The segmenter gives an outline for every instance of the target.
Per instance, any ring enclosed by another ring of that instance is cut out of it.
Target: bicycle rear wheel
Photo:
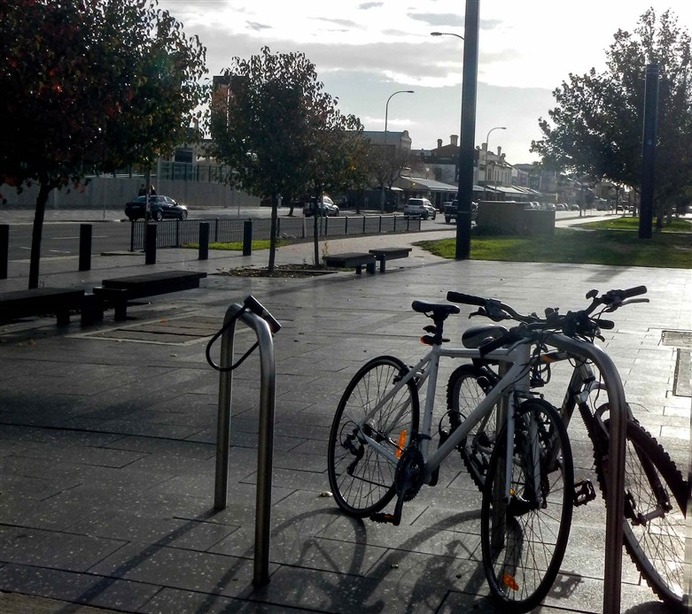
[[[447,387],[447,404],[451,429],[456,429],[470,413],[474,410],[493,387],[496,376],[484,368],[480,368],[470,364],[465,364],[454,370],[450,376]],[[460,443],[458,448],[463,462],[477,487],[482,491],[484,484],[494,443],[497,433],[497,411],[494,407],[491,412],[482,419]]]
[[[396,463],[370,445],[368,441],[373,441],[396,459],[418,431],[419,413],[418,391],[413,379],[393,394],[393,388],[408,371],[408,367],[399,359],[388,356],[380,356],[369,361],[356,374],[348,385],[340,401],[331,427],[328,451],[328,476],[333,496],[341,509],[354,516],[368,516],[382,509],[395,495],[394,482]]]
[[[493,596],[503,604],[503,611],[525,612],[537,606],[548,593],[558,573],[568,541],[573,507],[574,478],[571,448],[565,427],[556,409],[542,399],[530,399],[523,402],[515,413],[515,430],[512,454],[509,500],[505,499],[505,482],[507,447],[506,427],[501,430],[496,440],[484,488],[481,518],[481,537],[484,569]]]
[[[623,525],[623,542],[628,553],[650,587],[669,606],[677,612],[688,612],[689,598],[685,561],[686,512],[689,493],[689,487],[668,454],[652,435],[636,422],[629,421],[627,425],[624,496],[625,500],[625,521]],[[595,446],[595,457],[598,480],[604,497],[607,491],[607,450],[599,454]],[[608,419],[602,423],[608,428]]]

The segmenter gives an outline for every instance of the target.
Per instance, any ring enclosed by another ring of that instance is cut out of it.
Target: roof
[[[420,177],[401,176],[398,181],[403,182],[403,186],[401,187],[412,189],[421,188],[436,192],[452,192],[456,193],[458,189],[456,185],[445,183],[431,179]]]

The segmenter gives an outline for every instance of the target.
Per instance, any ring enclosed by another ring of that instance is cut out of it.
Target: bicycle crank
[[[400,524],[404,502],[412,500],[418,493],[423,484],[424,473],[423,468],[424,463],[422,455],[415,442],[405,449],[397,465],[394,480],[397,496],[395,508],[393,513],[378,512],[370,516],[371,521],[382,523],[390,523],[396,526]]]

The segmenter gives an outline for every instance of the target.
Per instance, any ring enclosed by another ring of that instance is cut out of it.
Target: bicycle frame
[[[460,348],[449,348],[439,345],[434,345],[427,354],[400,379],[376,407],[365,417],[360,425],[362,427],[381,404],[385,404],[412,380],[416,380],[416,386],[419,390],[427,379],[426,395],[420,432],[420,450],[424,463],[424,483],[430,483],[433,475],[445,459],[460,443],[477,423],[490,413],[495,405],[507,396],[509,403],[509,410],[506,417],[508,442],[512,442],[514,435],[514,405],[519,398],[526,398],[530,397],[529,378],[532,361],[532,343],[528,340],[517,343],[508,348],[501,348],[486,355],[487,359],[510,365],[507,371],[500,381],[441,446],[431,453],[429,449],[431,438],[432,422],[439,366],[441,358],[458,358],[476,359],[480,358],[480,352],[476,349]],[[395,465],[399,462],[400,455],[389,450],[367,434],[361,429],[361,433],[371,447]],[[506,473],[505,495],[509,494],[512,457],[508,455]],[[407,409],[402,406],[401,413]]]

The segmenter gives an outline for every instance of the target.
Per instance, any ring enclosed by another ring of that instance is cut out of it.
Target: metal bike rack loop
[[[609,438],[608,489],[606,495],[606,522],[603,614],[616,614],[620,613],[621,596],[622,556],[623,534],[625,455],[626,433],[626,403],[624,390],[620,376],[613,362],[605,352],[593,344],[582,343],[562,335],[551,335],[548,343],[573,355],[591,360],[602,374],[608,395],[609,415]]]
[[[267,321],[254,313],[245,310],[245,305],[232,304],[225,314],[220,353],[220,374],[214,507],[217,512],[227,507],[229,465],[233,351],[236,322],[240,320],[256,332],[259,349],[261,373],[256,502],[255,540],[253,584],[261,587],[269,582],[269,558],[271,501],[276,371],[272,332]]]

